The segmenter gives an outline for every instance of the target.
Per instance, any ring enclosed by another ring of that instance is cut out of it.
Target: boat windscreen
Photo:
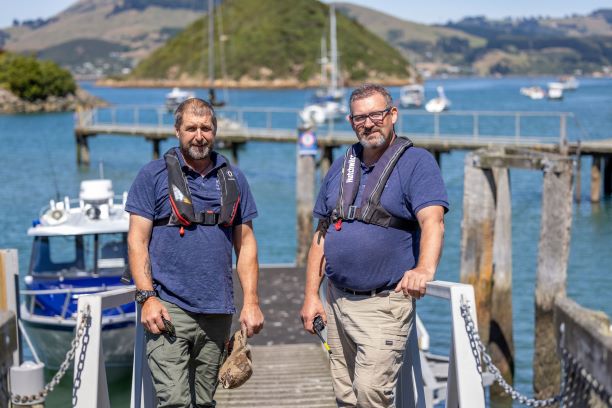
[[[95,273],[111,273],[120,270],[122,271],[127,263],[127,239],[125,233],[114,233],[110,234],[100,234],[65,236],[38,236],[34,238],[32,250],[30,273],[35,274],[72,274]]]

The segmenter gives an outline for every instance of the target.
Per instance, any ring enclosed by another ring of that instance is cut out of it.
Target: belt
[[[348,294],[360,296],[374,296],[382,292],[387,291],[394,290],[397,285],[397,282],[396,284],[380,287],[372,290],[366,291],[357,291],[349,288],[339,287],[334,285],[337,289]]]

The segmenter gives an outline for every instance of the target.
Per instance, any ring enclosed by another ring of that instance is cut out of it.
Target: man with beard
[[[387,90],[379,85],[365,84],[353,91],[350,100],[351,113],[348,118],[359,141],[348,149],[345,155],[334,162],[324,180],[313,213],[320,220],[309,251],[306,275],[305,299],[301,312],[304,328],[312,334],[314,317],[320,316],[327,325],[327,340],[331,349],[330,362],[336,400],[339,407],[395,407],[395,390],[408,335],[413,326],[415,311],[415,300],[425,295],[426,283],[433,280],[443,246],[444,214],[448,209],[448,199],[438,166],[431,154],[423,149],[414,147],[408,139],[397,136],[394,127],[399,114]],[[325,308],[318,293],[324,275],[328,277]]]
[[[251,220],[257,216],[257,210],[247,182],[242,172],[213,150],[217,126],[215,112],[210,104],[194,97],[182,103],[175,112],[175,129],[180,147],[170,149],[163,159],[154,160],[142,168],[130,189],[125,209],[131,214],[128,238],[129,265],[137,290],[136,299],[142,306],[142,323],[146,330],[146,344],[148,361],[154,382],[159,407],[213,407],[219,367],[224,357],[224,347],[229,338],[232,316],[234,312],[232,276],[232,245],[237,256],[237,272],[245,296],[239,321],[249,337],[261,330],[263,323],[257,292],[258,269],[257,248]],[[225,217],[222,197],[234,197],[230,217]],[[233,187],[234,194],[226,194]]]

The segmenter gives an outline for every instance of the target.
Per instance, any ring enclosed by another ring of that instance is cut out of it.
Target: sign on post
[[[317,154],[318,147],[317,142],[316,135],[313,129],[309,128],[301,128],[297,131],[299,132],[298,141],[298,152],[299,156],[306,156],[310,155],[313,156]]]

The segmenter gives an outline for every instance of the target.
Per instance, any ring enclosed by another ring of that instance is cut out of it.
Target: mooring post
[[[493,173],[490,169],[479,168],[479,153],[466,154],[464,170],[464,187],[462,233],[461,244],[461,264],[460,281],[474,286],[475,298],[480,336],[484,344],[488,344],[491,313],[491,298],[493,267],[493,250],[495,215],[495,183]]]
[[[231,143],[230,145],[231,153],[233,164],[238,164],[239,157],[238,152],[239,144],[237,143]]]
[[[591,176],[591,202],[599,202],[601,197],[601,156],[597,155],[592,155]]]
[[[580,203],[581,199],[581,176],[582,158],[580,150],[580,144],[578,144],[578,148],[576,152],[576,156],[575,161],[576,165],[575,178],[575,186],[574,195],[576,203]]]
[[[493,247],[493,280],[491,296],[491,311],[489,335],[489,349],[493,362],[497,366],[504,378],[509,384],[513,384],[514,372],[514,358],[512,298],[512,223],[510,173],[508,167],[498,167],[493,169],[495,184],[495,217]],[[494,383],[491,387],[491,399],[497,402],[511,402],[510,398],[498,384]]]
[[[320,163],[319,168],[321,181],[325,177],[333,161],[333,146],[322,146],[320,150],[321,150]]]
[[[603,182],[604,186],[604,197],[609,197],[612,193],[612,155],[606,155],[604,159],[604,178]]]
[[[156,160],[160,158],[160,144],[161,140],[159,139],[151,139],[153,150],[153,160]]]
[[[555,298],[559,296],[565,296],[566,290],[567,262],[569,253],[570,233],[572,218],[572,172],[573,168],[571,159],[557,159],[553,166],[544,167],[544,174],[542,198],[541,224],[536,279],[535,308],[535,344],[533,370],[534,374],[534,390],[538,398],[544,398],[551,397],[559,391],[560,379],[560,364],[556,354],[555,329],[553,322],[553,313]]]
[[[80,132],[75,132],[76,143],[77,153],[77,163],[80,167],[80,165],[89,166],[90,162],[90,157],[88,143],[88,137]]]
[[[308,252],[312,240],[313,228],[313,224],[312,209],[314,205],[315,171],[315,158],[317,150],[315,134],[308,128],[300,128],[299,131],[296,165],[296,193],[297,215],[297,241],[296,266],[301,267],[306,265]]]
[[[13,312],[18,318],[18,303],[16,285],[18,280],[17,277],[19,272],[18,253],[17,249],[0,249],[0,311]],[[13,351],[12,360],[14,364],[20,364],[21,349],[19,348],[17,328],[12,336],[17,340],[17,344]]]
[[[508,167],[481,167],[482,154],[488,156],[489,152],[476,152],[468,155],[465,162],[462,244],[461,282],[474,285],[480,336],[484,343],[488,345],[493,361],[509,384],[513,384],[514,368],[514,354],[512,314],[512,239],[510,177]],[[510,401],[508,397],[499,386],[494,385],[491,389],[491,398],[499,403]]]

